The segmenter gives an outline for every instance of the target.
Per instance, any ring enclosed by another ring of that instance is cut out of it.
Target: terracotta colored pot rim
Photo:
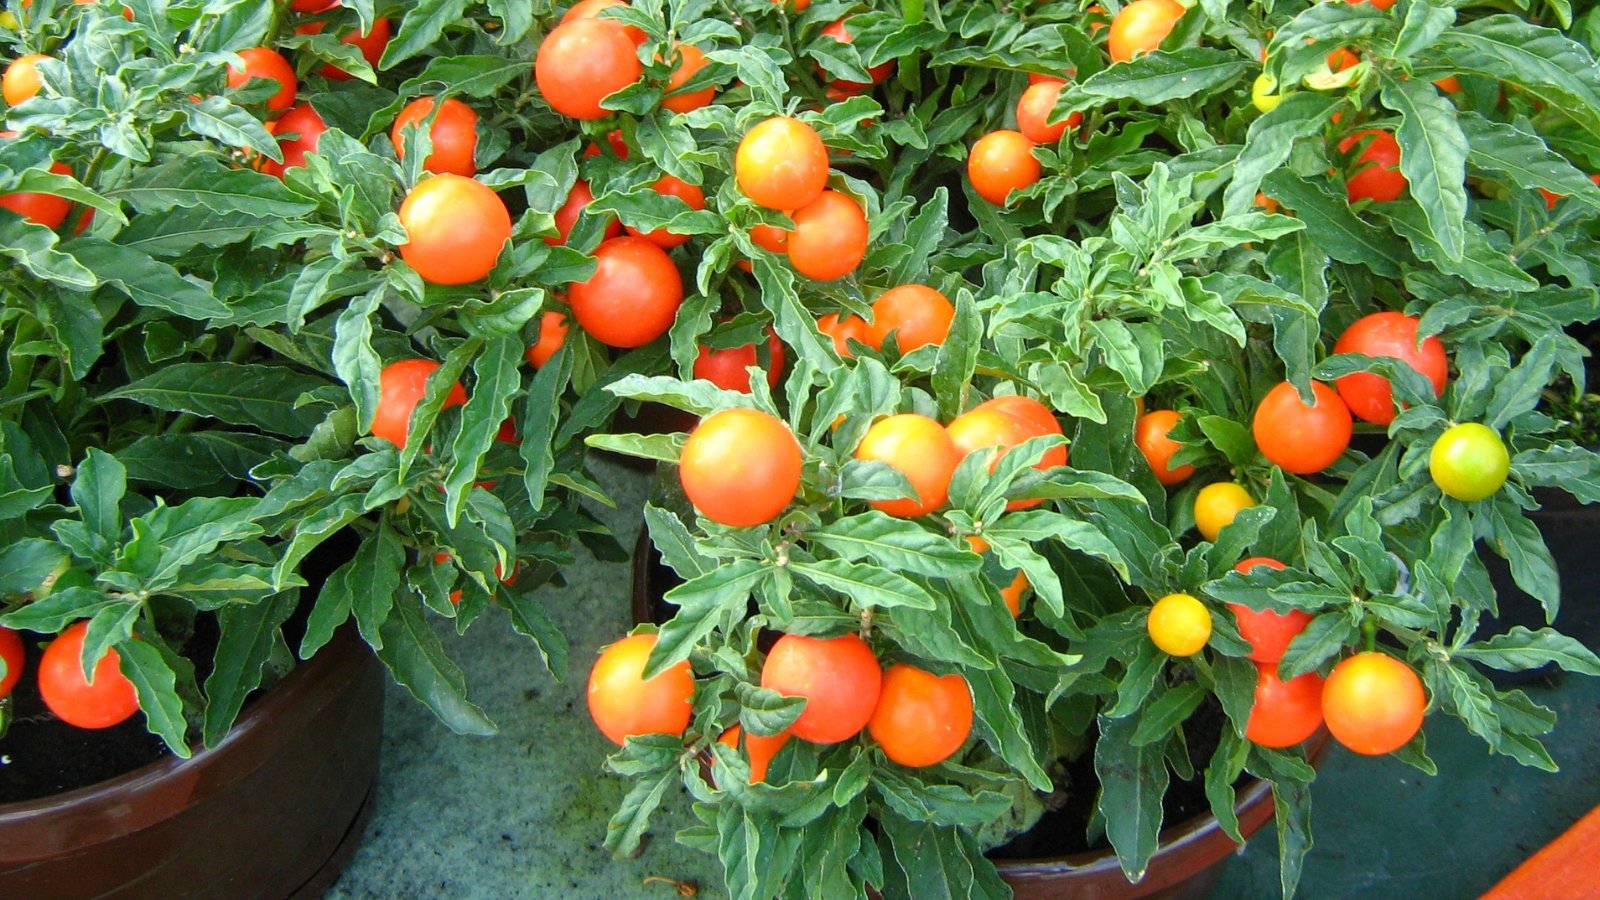
[[[1121,872],[1121,865],[1113,849],[1084,852],[1062,857],[994,860],[1002,875],[1060,875],[1066,869],[1083,874]],[[1163,830],[1160,834],[1155,856],[1174,852],[1193,844],[1213,841],[1223,834],[1220,823],[1210,811],[1199,813],[1182,823]],[[1241,810],[1263,802],[1270,803],[1272,786],[1268,780],[1255,779],[1236,795],[1235,810]]]
[[[72,808],[117,801],[157,783],[180,776],[187,769],[205,765],[208,759],[228,752],[237,745],[254,740],[257,734],[279,722],[293,705],[303,702],[307,685],[315,684],[341,666],[348,665],[351,658],[351,644],[357,641],[348,628],[340,628],[330,642],[311,659],[298,664],[263,695],[248,705],[224,738],[214,747],[196,749],[188,760],[169,753],[142,767],[96,784],[41,798],[0,805],[0,830],[45,813],[62,812]]]

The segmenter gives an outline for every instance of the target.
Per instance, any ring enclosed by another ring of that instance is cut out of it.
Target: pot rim
[[[1043,875],[1058,874],[1066,870],[1082,873],[1121,872],[1121,864],[1114,849],[1106,848],[1057,857],[992,860],[1002,875]],[[1208,840],[1219,834],[1233,842],[1222,830],[1220,823],[1211,811],[1201,811],[1183,822],[1161,830],[1156,851],[1151,855],[1151,866],[1159,858],[1193,844]],[[1237,794],[1234,807],[1239,810],[1270,800],[1271,781],[1257,778]]]
[[[351,643],[359,643],[347,624],[337,629],[332,639],[310,659],[301,661],[243,712],[220,742],[211,748],[200,746],[186,760],[170,752],[141,767],[98,783],[56,794],[12,803],[0,803],[0,829],[23,824],[35,824],[41,818],[100,802],[107,802],[181,775],[190,769],[204,767],[269,726],[280,721],[291,706],[299,702],[307,684],[314,684],[338,667],[349,664]]]

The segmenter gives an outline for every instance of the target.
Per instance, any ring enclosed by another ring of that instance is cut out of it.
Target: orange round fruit
[[[756,409],[734,408],[707,415],[691,432],[680,454],[679,477],[686,496],[701,515],[720,524],[735,527],[750,527],[768,523],[782,513],[799,490],[803,464],[801,448],[787,425],[776,417]]]
[[[1140,416],[1136,422],[1134,434],[1135,443],[1150,465],[1153,473],[1161,484],[1169,486],[1180,483],[1194,474],[1195,466],[1187,464],[1172,467],[1170,460],[1184,446],[1168,436],[1181,418],[1180,414],[1172,410],[1154,410]]]
[[[592,719],[604,735],[614,743],[622,745],[627,737],[650,734],[682,735],[690,722],[695,684],[692,668],[687,661],[680,661],[650,679],[642,678],[646,662],[657,641],[655,634],[637,634],[625,638],[603,649],[590,673],[587,689],[587,700]]]
[[[794,212],[795,229],[786,236],[787,255],[795,270],[809,278],[820,281],[834,280],[853,273],[866,254],[868,242],[868,222],[861,205],[847,194],[825,189],[815,200]]]
[[[735,153],[735,178],[742,192],[758,205],[774,210],[796,210],[813,202],[826,187],[829,175],[827,147],[813,128],[800,120],[787,117],[772,117],[754,126],[741,140]]]
[[[760,686],[784,695],[806,698],[806,706],[790,728],[795,737],[821,744],[837,743],[855,736],[867,725],[878,703],[883,677],[877,658],[867,643],[854,633],[831,638],[818,638],[786,633],[772,646],[763,665]]]
[[[1035,143],[1019,132],[1010,130],[998,130],[985,135],[974,144],[968,158],[968,176],[975,191],[984,199],[997,206],[1005,206],[1011,191],[1026,188],[1039,180],[1042,174],[1041,164],[1032,154]]]
[[[469,178],[476,174],[475,153],[477,142],[476,128],[478,116],[470,106],[454,98],[445,98],[429,130],[432,148],[423,165],[424,170],[441,174],[454,174]],[[405,132],[427,120],[434,108],[436,98],[429,96],[412,100],[395,119],[390,133],[398,158],[403,160]]]
[[[427,282],[445,285],[464,284],[482,279],[494,269],[503,248],[511,237],[512,225],[506,205],[491,188],[470,178],[443,173],[421,181],[408,193],[399,210],[399,221],[407,232],[408,242],[399,248],[401,256]]]
[[[881,295],[873,304],[873,318],[868,327],[868,344],[876,349],[881,348],[889,334],[894,333],[898,350],[903,354],[929,344],[942,344],[947,336],[955,315],[954,305],[941,292],[922,284],[908,284],[893,288]]]
[[[951,478],[961,457],[946,429],[935,420],[918,414],[899,414],[880,419],[869,428],[855,452],[855,459],[884,462],[904,474],[914,490],[915,498],[871,501],[874,507],[891,516],[909,518],[928,514],[946,503]]]
[[[934,765],[954,755],[967,741],[973,722],[973,700],[970,686],[959,673],[939,676],[900,662],[884,672],[877,704],[867,724],[868,731],[891,761],[910,767],[924,767]]]

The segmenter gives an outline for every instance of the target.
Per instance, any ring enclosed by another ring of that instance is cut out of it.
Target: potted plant
[[[709,161],[703,188],[729,226],[690,245],[711,314],[674,325],[675,374],[634,374],[604,387],[619,398],[663,403],[699,417],[686,433],[596,435],[589,444],[660,461],[668,490],[645,512],[650,541],[677,579],[655,588],[668,613],[603,650],[590,673],[590,715],[619,749],[608,768],[635,783],[606,836],[618,853],[635,849],[656,803],[681,780],[701,821],[677,839],[719,857],[733,895],[1072,894],[1115,864],[1128,895],[1188,886],[1274,808],[1285,895],[1294,893],[1310,835],[1310,740],[1324,727],[1337,745],[1433,770],[1421,729],[1428,713],[1457,716],[1495,752],[1552,769],[1540,741],[1554,715],[1484,674],[1553,664],[1596,675],[1600,657],[1544,623],[1495,633],[1482,628],[1496,597],[1478,548],[1507,559],[1514,582],[1557,612],[1556,568],[1529,514],[1532,488],[1562,488],[1589,502],[1600,457],[1561,434],[1585,384],[1583,345],[1565,329],[1597,319],[1586,265],[1596,194],[1584,138],[1597,119],[1587,25],[1418,3],[1277,8],[1141,1],[1102,10],[946,10],[918,3],[851,14],[847,49],[807,42],[840,8],[748,10],[738,46],[706,55],[740,62],[742,106],[672,115],[605,100],[653,129],[680,127],[678,156]],[[717,318],[749,325],[743,344],[769,319],[793,365],[775,384],[756,366],[739,385],[691,369],[689,346]],[[794,245],[827,190],[849,193],[867,213],[869,245],[844,273],[812,264]],[[754,79],[756,53],[783,67],[792,44],[854,87],[827,90],[788,68],[797,103]],[[638,5],[604,14],[661,41],[687,9]],[[1028,72],[1062,77],[1041,124],[1028,103]],[[939,187],[965,161],[966,230]],[[1185,788],[1211,820],[1171,829]],[[746,241],[747,228],[783,225],[789,243]],[[866,94],[868,72],[893,59],[899,73]],[[728,245],[749,262],[757,292],[731,270]],[[1192,852],[1202,831],[1227,835],[1219,851]],[[1046,140],[1011,130],[1071,123]]]
[[[615,542],[577,500],[601,494],[583,470],[581,442],[557,429],[606,419],[614,403],[575,408],[577,390],[603,373],[558,347],[527,362],[548,290],[594,267],[578,250],[596,219],[564,246],[554,219],[567,194],[525,139],[539,124],[470,110],[510,78],[479,77],[495,58],[465,54],[476,38],[459,34],[435,47],[402,24],[385,51],[391,23],[368,4],[8,3],[0,28],[5,57],[0,199],[0,650],[4,651],[5,794],[0,795],[0,894],[35,896],[132,891],[189,894],[196,884],[280,896],[328,885],[359,838],[375,780],[382,701],[378,662],[458,733],[494,733],[446,652],[441,625],[461,630],[481,619],[509,619],[558,678],[566,669],[565,643],[532,593],[572,561],[571,538],[619,558]],[[507,233],[467,233],[420,206],[442,191],[454,211],[467,202]],[[405,103],[453,94],[420,112],[384,138]],[[372,67],[387,53],[381,86]]]

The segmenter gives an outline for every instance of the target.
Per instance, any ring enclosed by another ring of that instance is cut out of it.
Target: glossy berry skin
[[[1292,640],[1303,632],[1312,619],[1312,615],[1302,610],[1291,610],[1284,614],[1271,610],[1254,611],[1241,604],[1228,604],[1228,608],[1234,613],[1241,636],[1253,648],[1247,657],[1255,662],[1274,665],[1281,659]],[[1247,574],[1255,568],[1263,566],[1280,571],[1285,568],[1283,563],[1267,557],[1254,557],[1242,561],[1234,567],[1236,571]]]
[[[1021,95],[1016,110],[1018,129],[1026,138],[1038,144],[1056,144],[1068,130],[1077,127],[1082,121],[1084,115],[1080,112],[1073,112],[1065,119],[1054,124],[1048,124],[1049,116],[1053,113],[1064,82],[1052,79],[1032,84]]]
[[[701,515],[717,523],[733,527],[750,527],[766,524],[782,513],[800,489],[803,459],[800,447],[786,423],[769,414],[755,409],[738,408],[719,411],[704,418],[689,435],[680,454],[679,477],[687,497]]]
[[[797,210],[815,201],[826,187],[829,175],[827,148],[815,130],[801,120],[785,117],[774,117],[757,124],[741,139],[735,154],[735,177],[740,190],[758,205],[774,210]]]
[[[737,751],[742,740],[747,757],[747,762],[750,770],[749,783],[754,784],[766,781],[771,761],[783,747],[787,745],[793,735],[791,729],[784,729],[777,734],[768,736],[743,733],[741,726],[733,725],[718,738],[719,743]]]
[[[762,365],[755,345],[751,344],[717,350],[701,345],[692,369],[692,377],[709,381],[721,388],[748,394],[751,390],[751,380],[748,368]],[[781,379],[784,357],[783,345],[774,333],[769,333],[766,378],[770,388],[776,389]]]
[[[851,358],[854,354],[848,345],[851,340],[871,346],[868,322],[856,316],[847,314],[842,317],[836,313],[824,316],[818,320],[817,324],[820,331],[831,339],[835,350],[842,358]]]
[[[476,126],[479,116],[470,106],[454,98],[447,98],[443,102],[429,129],[432,148],[423,165],[424,170],[440,174],[447,173],[471,178],[478,171],[474,159],[477,142]],[[421,97],[408,104],[395,119],[390,134],[398,157],[403,161],[406,132],[413,128],[421,127],[434,110],[435,97]]]
[[[568,299],[575,318],[587,333],[608,346],[629,348],[645,345],[665,334],[671,326],[683,298],[683,282],[677,267],[661,248],[644,238],[625,236],[605,241],[595,250],[596,270],[588,280],[571,284],[568,290]]]
[[[5,672],[0,678],[0,700],[9,696],[24,671],[25,663],[25,649],[20,635],[12,629],[0,627],[0,658],[4,658]]]
[[[1274,387],[1259,404],[1252,422],[1252,430],[1259,449],[1270,461],[1291,473],[1305,475],[1320,472],[1338,459],[1348,447],[1353,431],[1353,422],[1349,409],[1334,390],[1321,382],[1311,382],[1315,402],[1309,406],[1304,403],[1294,385],[1286,381]]]
[[[1446,495],[1465,502],[1474,502],[1488,498],[1500,490],[1508,476],[1510,468],[1509,452],[1499,434],[1481,423],[1469,422],[1455,425],[1443,432],[1430,450],[1429,467],[1432,480]]]
[[[1197,529],[1206,540],[1216,541],[1223,528],[1232,523],[1239,512],[1257,504],[1246,488],[1234,482],[1220,482],[1207,485],[1198,492],[1194,500],[1193,515]]]
[[[1001,458],[1013,448],[1031,439],[1063,434],[1060,425],[1048,408],[1032,398],[1014,395],[991,398],[952,420],[947,426],[947,431],[961,458],[978,451],[998,447],[1000,452],[996,454],[990,465],[991,472],[997,467]],[[1066,446],[1058,446],[1046,451],[1034,467],[1042,471],[1065,465],[1067,461]],[[1041,504],[1043,499],[1015,499],[1006,503],[1009,510],[1032,508]]]
[[[1023,189],[1037,182],[1042,174],[1041,163],[1031,154],[1035,144],[1019,132],[1002,129],[986,134],[973,145],[968,158],[968,176],[974,190],[985,200],[997,206],[1005,206],[1011,191]]]
[[[661,108],[674,112],[686,113],[710,104],[714,98],[717,90],[714,85],[688,93],[674,93],[708,64],[703,51],[692,45],[678,43],[676,47],[680,58],[666,86],[666,93],[661,102]]]
[[[1288,681],[1280,679],[1273,665],[1259,665],[1253,705],[1246,727],[1245,737],[1263,747],[1284,748],[1296,745],[1311,737],[1323,724],[1322,703],[1324,680],[1317,672],[1304,673]]]
[[[608,19],[580,18],[564,22],[551,31],[538,48],[535,63],[535,78],[539,91],[549,105],[563,115],[583,120],[600,119],[612,114],[600,105],[606,97],[639,80],[642,70],[636,55],[636,46],[618,22]]]
[[[494,269],[503,248],[511,237],[512,224],[506,205],[491,188],[475,180],[457,175],[445,174],[430,177],[417,184],[406,197],[399,210],[399,218],[408,235],[408,242],[399,248],[401,256],[427,282],[445,285],[463,284],[483,279]]]
[[[626,7],[630,5],[624,0],[580,0],[566,12],[561,21],[563,24],[578,19],[592,19],[606,9],[614,7]],[[636,47],[644,44],[648,39],[648,35],[641,29],[635,26],[623,26],[624,32]]]
[[[676,197],[681,200],[692,210],[704,210],[706,206],[705,195],[701,188],[670,175],[664,174],[652,184],[652,190],[661,195]],[[689,240],[689,235],[676,233],[664,228],[647,232],[643,232],[629,225],[626,229],[629,234],[646,239],[664,249],[671,249],[680,246]]]
[[[1158,648],[1171,656],[1186,657],[1198,653],[1206,646],[1212,631],[1211,614],[1199,600],[1189,594],[1175,593],[1164,596],[1153,605],[1147,620],[1147,632]]]
[[[878,702],[866,727],[890,761],[909,767],[924,767],[934,765],[954,755],[967,741],[973,723],[973,701],[970,686],[961,674],[938,676],[901,662],[884,671]]]
[[[1342,333],[1332,349],[1335,354],[1358,353],[1373,357],[1387,357],[1401,360],[1430,381],[1437,396],[1442,397],[1448,380],[1448,358],[1443,345],[1437,336],[1429,336],[1418,346],[1417,336],[1420,320],[1398,312],[1386,311],[1361,317]],[[1390,424],[1397,413],[1390,380],[1380,375],[1364,372],[1340,377],[1335,383],[1338,393],[1355,416],[1367,422],[1383,425]]]
[[[594,723],[608,739],[621,746],[627,737],[649,734],[682,735],[690,722],[695,681],[688,661],[680,661],[649,680],[642,677],[648,657],[658,641],[655,634],[639,634],[627,637],[604,648],[591,671],[587,688],[588,707]]]
[[[915,497],[870,501],[873,507],[891,516],[909,518],[925,515],[943,506],[947,499],[950,480],[961,457],[945,428],[933,419],[918,414],[901,414],[880,419],[869,428],[854,454],[857,460],[883,462],[903,473],[911,484]]]
[[[790,728],[795,737],[821,744],[837,743],[855,736],[867,725],[878,703],[883,677],[877,658],[866,642],[854,633],[832,638],[817,638],[786,633],[772,646],[763,665],[760,686],[787,696],[806,697],[806,706]]]
[[[327,129],[325,122],[317,111],[306,101],[292,107],[274,122],[269,123],[269,129],[277,138],[283,160],[279,163],[263,158],[260,165],[261,171],[281,178],[286,169],[303,166],[308,154],[316,153],[321,136]]]
[[[282,111],[294,104],[298,87],[298,82],[292,65],[278,51],[265,47],[255,47],[238,51],[238,55],[244,63],[242,70],[230,65],[227,69],[227,83],[230,88],[238,88],[255,79],[270,79],[278,82],[279,88],[265,103],[270,111]]]
[[[825,189],[815,200],[794,212],[792,216],[796,226],[787,236],[786,249],[791,265],[804,276],[818,281],[836,280],[854,272],[866,253],[868,242],[868,222],[864,211],[858,202],[847,194]]]
[[[75,727],[92,730],[112,727],[130,718],[139,708],[136,688],[120,671],[120,656],[115,649],[109,649],[94,667],[92,682],[85,680],[82,656],[88,621],[84,620],[71,625],[47,646],[40,660],[37,677],[41,698],[56,717]]]
[[[1354,655],[1337,664],[1324,683],[1322,702],[1323,717],[1334,738],[1347,748],[1362,755],[1383,755],[1398,749],[1410,741],[1422,727],[1427,701],[1424,688],[1416,673],[1405,663],[1379,652],[1368,651]]]
[[[20,56],[11,62],[0,77],[0,94],[4,99],[7,106],[14,107],[35,96],[42,89],[42,80],[37,68],[38,62],[50,58],[43,54],[34,53]]]
[[[376,70],[379,61],[392,35],[392,28],[389,19],[380,17],[374,20],[371,30],[365,33],[353,29],[340,37],[340,42],[356,48],[366,62]],[[353,77],[350,73],[328,62],[317,69],[318,74],[333,81],[348,81]],[[315,22],[295,26],[296,34],[320,34],[327,23]]]
[[[1367,129],[1347,136],[1338,144],[1340,153],[1350,153],[1364,140],[1368,141],[1352,164],[1354,172],[1346,181],[1348,201],[1353,204],[1359,201],[1388,202],[1399,198],[1408,185],[1399,168],[1401,149],[1392,133],[1381,129]]]
[[[1112,20],[1108,37],[1108,49],[1113,62],[1127,62],[1138,54],[1156,50],[1171,31],[1186,9],[1174,0],[1135,0],[1122,8]]]
[[[898,350],[903,354],[930,344],[941,345],[946,338],[955,315],[954,305],[942,293],[926,285],[908,284],[889,289],[873,303],[873,319],[868,325],[868,345],[880,350],[889,334],[894,333]]]
[[[581,213],[594,198],[589,184],[582,180],[576,180],[573,185],[565,202],[553,215],[558,232],[556,236],[543,238],[548,245],[557,246],[565,244]],[[608,213],[602,240],[608,240],[621,234],[623,229],[619,221]]]
[[[59,227],[70,213],[71,201],[57,195],[32,192],[13,192],[0,195],[0,208],[7,209],[35,223],[51,229]],[[53,161],[49,169],[54,174],[71,175],[73,171],[63,163]],[[11,137],[15,133],[3,132],[0,137]]]
[[[1135,444],[1147,460],[1156,479],[1165,486],[1172,486],[1184,481],[1194,474],[1196,468],[1189,463],[1173,467],[1170,460],[1184,446],[1168,436],[1182,417],[1178,412],[1171,410],[1154,410],[1141,415],[1136,421],[1134,432]]]
[[[547,363],[564,344],[569,327],[566,315],[558,311],[549,310],[541,313],[539,335],[536,341],[527,351],[526,356],[531,365],[537,370]]]
[[[370,430],[371,434],[389,441],[402,449],[406,446],[411,415],[425,395],[427,379],[439,368],[439,363],[423,359],[407,359],[390,363],[380,372],[380,396],[377,411]],[[466,403],[467,395],[459,382],[451,387],[444,404],[444,409]]]

